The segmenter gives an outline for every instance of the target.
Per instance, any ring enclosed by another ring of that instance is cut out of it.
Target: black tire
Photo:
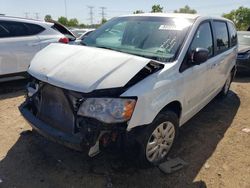
[[[219,94],[220,97],[223,98],[224,98],[228,95],[230,88],[233,78],[233,76],[232,72],[231,72],[226,81],[220,93]]]
[[[170,111],[166,111],[159,114],[151,124],[145,127],[141,128],[142,129],[138,132],[137,139],[136,138],[138,145],[137,143],[138,149],[137,156],[138,162],[137,164],[141,167],[148,167],[153,165],[157,165],[165,161],[166,161],[168,156],[175,144],[178,136],[179,125],[179,121],[178,117],[175,112]],[[172,144],[165,157],[160,160],[156,162],[152,162],[148,160],[146,151],[148,142],[151,137],[153,132],[155,131],[157,127],[161,125],[164,122],[170,122],[173,124],[174,132],[174,138]]]

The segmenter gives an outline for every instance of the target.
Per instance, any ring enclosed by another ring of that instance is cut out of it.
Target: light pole
[[[65,16],[67,19],[67,2],[68,1],[64,0],[65,8]]]

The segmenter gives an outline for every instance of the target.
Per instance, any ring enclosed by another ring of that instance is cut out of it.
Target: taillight
[[[65,37],[64,38],[60,38],[58,42],[68,44],[69,43],[69,39]]]

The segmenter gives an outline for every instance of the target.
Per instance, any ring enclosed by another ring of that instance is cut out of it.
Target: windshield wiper
[[[93,47],[105,49],[119,52],[125,53],[127,53],[123,51],[118,49],[104,46],[93,46]]]
[[[93,47],[105,49],[112,50],[116,50],[114,49],[109,47],[103,46],[93,46]]]

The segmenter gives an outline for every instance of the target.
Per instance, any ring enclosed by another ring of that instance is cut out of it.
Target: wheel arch
[[[169,103],[164,107],[161,109],[159,113],[170,110],[171,111],[173,111],[177,115],[179,119],[181,118],[182,110],[182,105],[180,101],[174,100],[176,101],[173,101]]]
[[[237,69],[235,64],[231,70],[232,76],[233,79],[235,77]]]

